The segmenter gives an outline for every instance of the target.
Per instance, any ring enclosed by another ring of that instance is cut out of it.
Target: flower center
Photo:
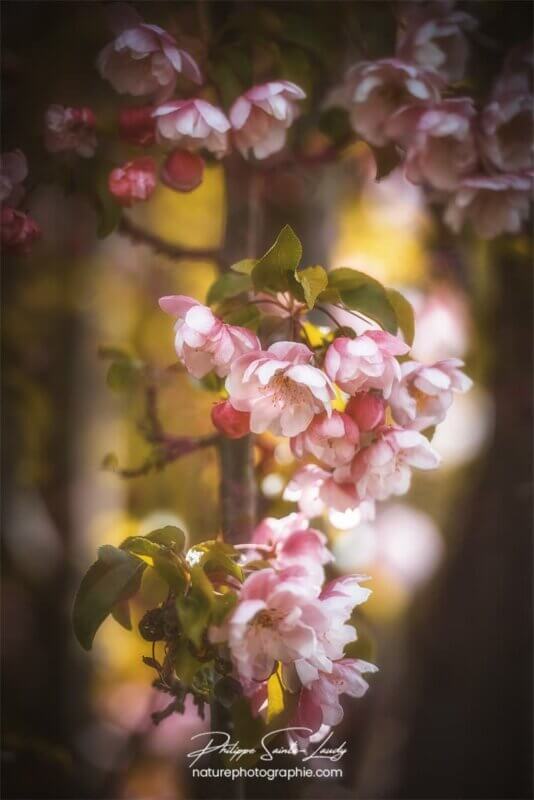
[[[285,403],[298,404],[309,401],[309,392],[308,388],[300,384],[296,383],[281,372],[275,375],[270,382],[269,388],[273,391],[272,399],[274,404],[279,405],[284,405]]]
[[[280,620],[284,618],[285,613],[277,609],[263,609],[253,618],[253,624],[263,628],[273,628]]]

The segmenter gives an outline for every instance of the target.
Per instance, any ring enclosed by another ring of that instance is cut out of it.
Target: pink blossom
[[[245,353],[252,352],[256,353],[260,348],[260,342],[252,332],[245,328],[229,325],[216,318],[208,307],[202,305],[192,298],[179,295],[160,298],[159,304],[163,311],[177,317],[175,328],[175,348],[178,356],[193,377],[200,379],[213,369],[221,378],[227,375],[233,362]]]
[[[346,414],[335,411],[330,416],[322,414],[314,418],[307,429],[291,440],[291,447],[294,454],[297,458],[304,458],[306,454],[311,454],[330,467],[335,467],[347,463],[352,460],[359,442],[359,430],[354,421]]]
[[[24,194],[24,189],[22,185],[27,176],[28,172],[27,160],[24,154],[21,150],[17,149],[11,152],[3,153],[0,157],[0,202],[8,204],[13,207],[18,205]]]
[[[31,217],[24,213],[7,206],[2,206],[0,214],[0,228],[1,240],[6,249],[14,253],[26,255],[27,254],[33,242],[41,236],[41,229]]]
[[[334,397],[334,391],[329,379],[322,370],[312,366],[313,353],[306,345],[290,342],[276,342],[265,351],[258,351],[244,355],[233,364],[226,385],[230,402],[236,409],[251,412],[251,430],[255,433],[261,433],[267,430],[285,436],[295,436],[306,429],[316,414],[324,412],[331,414],[331,402]]]
[[[403,142],[407,149],[405,168],[406,177],[415,184],[426,182],[437,189],[450,190],[456,188],[461,178],[475,169],[478,161],[478,154],[473,124],[476,113],[472,100],[465,98],[455,98],[430,106],[407,108],[395,115],[387,126],[390,136]]]
[[[527,219],[532,189],[532,176],[528,174],[497,174],[489,176],[482,175],[466,178],[461,183],[458,190],[451,200],[445,212],[444,220],[455,233],[459,232],[466,221],[471,222],[477,235],[487,240],[503,233],[517,233],[521,230],[522,222]]]
[[[360,585],[368,577],[357,575],[348,575],[334,580],[325,586],[319,597],[320,608],[328,623],[326,627],[317,622],[316,628],[317,642],[316,650],[312,657],[297,659],[293,665],[284,668],[284,677],[289,685],[295,685],[295,676],[303,686],[308,686],[320,677],[321,671],[331,673],[336,662],[343,658],[346,646],[357,639],[356,628],[349,621],[355,607],[367,601],[372,591]]]
[[[210,637],[213,642],[227,641],[239,677],[247,680],[264,681],[271,675],[278,661],[287,664],[300,659],[314,659],[318,646],[318,632],[327,629],[330,620],[321,609],[316,587],[310,583],[305,571],[296,566],[280,572],[270,568],[251,573],[242,586],[238,603],[224,626],[210,629]]]
[[[124,108],[119,111],[118,125],[119,134],[122,139],[130,144],[143,147],[147,147],[155,143],[155,120],[153,116],[154,106],[148,105],[149,106],[130,107]]]
[[[469,44],[464,32],[477,28],[477,22],[472,16],[464,12],[452,10],[451,3],[436,2],[426,6],[422,3],[410,3],[407,23],[398,40],[397,53],[399,57],[412,62],[423,68],[437,71],[447,82],[456,82],[462,80],[465,72],[469,51]]]
[[[362,674],[377,672],[377,667],[365,661],[358,659],[341,659],[333,663],[331,673],[320,672],[319,677],[306,688],[301,689],[296,714],[291,724],[296,727],[302,727],[309,730],[311,735],[320,729],[321,725],[334,726],[340,723],[343,718],[343,709],[338,698],[343,694],[358,698],[362,697],[370,687]],[[300,733],[299,738],[309,738]]]
[[[480,144],[483,153],[493,167],[503,172],[519,172],[533,168],[533,95],[526,93],[508,93],[492,102],[483,110],[480,120]]]
[[[230,128],[230,124],[224,113],[218,108],[203,99],[188,99],[168,102],[156,108],[153,114],[156,119],[157,137],[161,143],[174,144],[189,150],[204,148],[213,153],[220,158],[228,152],[228,132]]]
[[[238,411],[232,407],[228,400],[224,400],[214,405],[211,411],[211,418],[214,425],[220,432],[228,438],[235,439],[242,438],[250,432],[250,414],[244,412]]]
[[[350,398],[345,409],[345,413],[355,422],[361,432],[368,432],[373,430],[384,423],[385,415],[385,403],[382,396],[373,392],[360,392]]]
[[[245,158],[251,149],[256,158],[263,159],[284,148],[288,129],[299,113],[296,101],[304,99],[306,95],[302,89],[295,84],[288,81],[274,81],[252,87],[235,101],[230,110],[229,114],[234,134],[235,144]]]
[[[147,200],[155,190],[156,184],[156,166],[154,160],[150,157],[141,157],[114,169],[110,174],[108,180],[109,191],[120,204],[127,207],[137,202]]]
[[[334,560],[328,548],[326,536],[319,531],[309,527],[309,521],[304,514],[294,513],[279,519],[271,517],[265,518],[256,528],[252,537],[252,543],[261,546],[256,550],[252,549],[248,554],[248,560],[269,559],[274,568],[281,569],[294,565],[300,566],[304,568],[314,583],[320,587],[324,579],[324,572],[323,565]]]
[[[93,111],[88,107],[75,108],[62,106],[58,104],[54,104],[48,107],[45,117],[45,145],[47,150],[52,153],[65,152],[74,152],[83,157],[88,158],[93,156],[96,148],[95,119]]]
[[[120,3],[121,7],[115,15],[114,27],[117,37],[101,51],[97,60],[97,66],[102,78],[107,79],[118,93],[138,96],[155,94],[160,103],[172,95],[179,73],[199,85],[202,81],[202,76],[196,61],[186,52],[178,48],[174,37],[158,26],[144,23],[134,10]]]
[[[192,191],[202,183],[204,171],[204,161],[197,153],[193,153],[186,150],[176,149],[171,152],[166,158],[161,170],[160,175],[162,182],[167,186],[175,191],[186,192]]]
[[[350,474],[355,486],[357,494],[361,500],[384,500],[393,495],[402,495],[408,491],[411,481],[411,467],[427,470],[436,468],[440,462],[440,457],[433,449],[425,436],[414,430],[404,430],[396,428],[385,428],[377,440],[357,453],[350,467]]]
[[[361,504],[350,476],[342,476],[343,480],[336,480],[334,473],[312,464],[308,464],[297,471],[289,482],[284,492],[284,499],[293,502],[297,502],[300,509],[307,517],[312,518],[321,515],[327,508],[342,512],[355,509]]]
[[[329,377],[344,391],[350,394],[376,388],[382,391],[385,398],[389,397],[394,380],[400,379],[400,366],[395,356],[407,354],[410,348],[398,338],[384,331],[368,330],[356,338],[340,337],[334,340],[327,350],[324,366]]]
[[[512,95],[522,95],[532,93],[532,76],[534,65],[534,54],[531,40],[527,40],[512,48],[505,58],[502,71],[493,88],[491,95],[492,100],[500,100]]]
[[[465,366],[461,360],[454,358],[438,362],[430,366],[426,366],[414,361],[404,362],[401,367],[402,377],[394,386],[390,400],[394,420],[404,427],[416,430],[424,430],[443,421],[452,402],[454,392],[465,392],[472,386],[472,382],[459,368]]]
[[[349,70],[346,76],[344,86],[331,97],[330,104],[341,104],[349,110],[352,128],[373,146],[384,146],[389,140],[387,124],[392,115],[403,107],[439,101],[441,82],[436,74],[427,72],[413,65],[397,59],[383,59],[371,62],[367,61],[358,63]]]

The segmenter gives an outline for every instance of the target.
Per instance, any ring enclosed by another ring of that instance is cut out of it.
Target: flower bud
[[[350,416],[362,432],[370,431],[384,423],[385,417],[385,404],[382,397],[371,392],[362,392],[351,397],[345,409],[345,413]]]
[[[250,432],[250,413],[239,411],[233,408],[229,401],[225,400],[220,402],[213,406],[211,413],[211,418],[214,425],[221,433],[229,438],[234,439],[242,438]]]
[[[156,186],[156,168],[154,160],[149,157],[142,157],[129,162],[113,170],[109,175],[108,186],[110,193],[114,196],[118,203],[124,206],[130,206],[139,201],[147,200],[152,194]]]
[[[168,155],[162,167],[160,174],[160,178],[165,185],[174,190],[181,192],[187,192],[191,191],[199,186],[203,179],[204,165],[204,161],[198,154],[188,151],[180,149],[176,149]]]
[[[155,141],[155,120],[152,115],[154,107],[150,105],[147,106],[122,108],[119,112],[118,127],[120,136],[122,140],[130,144],[138,146],[145,147],[152,145]]]
[[[26,254],[29,250],[32,243],[41,236],[41,230],[37,223],[30,217],[22,212],[6,206],[3,206],[1,212],[0,227],[1,237],[1,241],[5,248],[13,253]]]

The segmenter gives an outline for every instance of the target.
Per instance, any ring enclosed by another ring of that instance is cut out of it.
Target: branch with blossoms
[[[168,598],[140,621],[140,633],[154,648],[144,661],[158,673],[153,685],[174,697],[163,715],[182,711],[185,696],[190,693],[201,712],[205,703],[221,704],[229,710],[234,736],[244,740],[289,727],[292,746],[305,751],[313,734],[338,724],[343,716],[340,696],[360,697],[369,689],[365,676],[378,668],[358,656],[354,610],[371,594],[362,575],[326,578],[334,560],[325,534],[309,522],[329,510],[373,516],[375,503],[408,492],[412,469],[435,469],[440,461],[430,442],[433,430],[444,419],[456,392],[465,392],[472,382],[461,372],[462,362],[451,359],[427,366],[408,359],[414,327],[412,307],[397,292],[354,270],[301,266],[302,245],[288,225],[262,258],[241,260],[213,284],[208,294],[209,307],[187,296],[162,296],[160,308],[174,319],[174,342],[178,359],[193,379],[223,381],[226,397],[212,408],[212,421],[220,436],[233,440],[266,432],[288,438],[298,465],[286,489],[285,499],[297,501],[300,510],[281,519],[267,517],[249,531],[246,543],[218,536],[184,551],[185,535],[173,526],[126,539],[118,548],[105,545],[82,582],[74,607],[74,629],[81,644],[88,650],[101,623],[110,612],[120,623],[130,626],[128,603],[140,590],[143,571],[153,568],[168,585]],[[335,314],[341,309],[367,321],[361,332],[337,324]],[[150,435],[157,443],[163,438],[153,404],[155,395],[147,393]],[[331,324],[316,326],[309,317],[318,312]],[[288,330],[293,338],[280,339]]]
[[[97,133],[100,123],[92,108],[50,105],[45,113],[43,142],[50,155],[71,167],[75,160],[98,158],[98,166],[85,181],[100,218],[100,232],[105,236],[118,226],[122,209],[149,200],[159,182],[178,192],[191,192],[203,182],[205,161],[239,160],[265,172],[297,165],[303,169],[329,162],[356,140],[367,142],[376,157],[377,177],[383,177],[400,163],[408,180],[426,188],[429,201],[444,210],[444,222],[456,234],[467,224],[483,239],[520,231],[527,217],[533,181],[531,54],[529,44],[510,51],[491,87],[478,90],[470,70],[471,41],[485,42],[483,32],[477,37],[478,19],[443,0],[425,3],[391,4],[396,16],[396,43],[388,57],[372,58],[361,20],[356,19],[359,40],[366,57],[350,66],[341,83],[334,69],[325,92],[324,81],[309,96],[296,82],[275,77],[284,64],[272,64],[273,74],[261,83],[246,86],[249,66],[236,67],[236,58],[227,54],[240,46],[225,41],[223,31],[202,65],[163,28],[146,22],[130,7],[119,2],[110,7],[110,25],[116,37],[102,49],[97,60],[98,73],[119,94],[143,99],[141,105],[120,108],[115,128]],[[21,208],[28,168],[24,154],[18,149],[0,157],[1,240],[7,251],[26,254],[42,233],[36,221]],[[166,252],[169,248],[141,230],[136,230],[123,218],[120,229]],[[131,157],[123,163],[109,163],[109,143],[115,151],[117,143],[130,151]],[[227,28],[251,36],[248,16],[238,16]],[[280,26],[280,51],[289,40],[302,45],[300,34]],[[311,66],[320,46],[312,41],[302,58]],[[461,94],[462,85],[474,86],[477,95]],[[256,21],[260,41],[262,21],[261,14]],[[374,11],[368,3],[370,26]]]

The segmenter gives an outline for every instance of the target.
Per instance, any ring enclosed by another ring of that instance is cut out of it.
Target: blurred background
[[[379,184],[370,179],[369,151],[355,145],[335,163],[273,168],[262,173],[256,204],[262,219],[254,252],[246,252],[246,231],[228,223],[229,176],[220,165],[209,165],[202,186],[185,196],[160,186],[150,201],[129,212],[122,230],[100,240],[96,213],[70,170],[68,187],[42,146],[43,113],[50,102],[93,106],[100,120],[114,117],[114,95],[93,69],[96,54],[109,37],[102,3],[3,2],[2,7],[3,152],[21,146],[31,163],[26,206],[44,231],[30,256],[2,258],[2,795],[6,798],[189,798],[202,796],[202,788],[191,784],[185,758],[191,735],[207,727],[192,708],[153,727],[149,714],[166,703],[150,688],[151,672],[140,660],[150,645],[109,619],[98,633],[91,655],[80,651],[69,626],[75,587],[99,546],[170,523],[184,528],[191,543],[210,537],[219,529],[217,453],[209,448],[183,457],[160,471],[125,480],[101,466],[107,453],[123,467],[135,468],[145,460],[148,448],[139,430],[145,396],[136,384],[109,387],[99,347],[122,348],[157,371],[175,363],[170,321],[156,306],[161,294],[187,293],[202,301],[218,272],[221,253],[238,250],[238,258],[263,253],[282,223],[291,223],[302,240],[307,263],[359,268],[403,292],[414,305],[418,324],[413,356],[425,362],[453,356],[463,358],[476,387],[459,397],[434,440],[444,464],[436,473],[418,475],[409,496],[383,504],[373,524],[334,514],[324,521],[340,571],[371,574],[373,593],[361,622],[380,670],[364,700],[350,704],[336,740],[349,742],[341,783],[288,785],[290,798],[524,798],[532,796],[532,240],[525,234],[484,243],[469,235],[453,237],[441,224],[441,213],[397,170]],[[181,373],[170,373],[159,390],[160,413],[166,430],[183,435],[209,435],[212,396]],[[294,508],[280,498],[294,465],[286,442],[263,436],[257,451],[257,473],[264,511],[279,516]],[[521,42],[532,27],[531,5],[523,2],[481,2],[487,33],[496,44],[494,72],[506,49]],[[333,60],[343,3],[244,3],[242,7],[276,15],[321,14]],[[197,3],[138,3],[143,15],[192,37],[198,32]],[[296,79],[303,62],[293,42],[285,76]],[[206,4],[216,26],[233,3]],[[153,579],[145,594],[156,602],[161,588]],[[146,607],[140,602],[134,613],[137,621]]]

